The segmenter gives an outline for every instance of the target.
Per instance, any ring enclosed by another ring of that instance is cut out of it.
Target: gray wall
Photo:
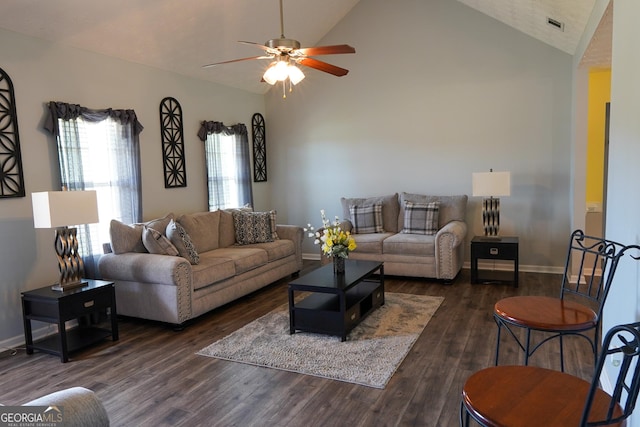
[[[27,197],[0,200],[0,313],[0,347],[19,344],[23,329],[21,319],[20,292],[46,285],[56,280],[58,273],[53,244],[53,230],[33,229],[31,193],[36,191],[57,190],[59,183],[55,142],[42,128],[45,103],[51,100],[76,103],[93,108],[134,108],[145,129],[140,135],[142,160],[143,214],[146,220],[171,212],[180,213],[207,209],[207,200],[203,145],[196,135],[201,120],[218,120],[228,124],[243,122],[250,126],[252,113],[264,111],[264,96],[182,77],[155,69],[53,44],[0,29],[0,67],[9,74],[14,84]],[[166,96],[175,97],[182,104],[183,113],[188,187],[177,189],[164,189],[158,103]],[[256,207],[267,208],[269,183],[255,185]]]
[[[448,0],[412,1],[361,0],[320,44],[348,43],[356,48],[357,54],[326,57],[326,61],[351,70],[348,75],[340,78],[310,70],[305,80],[283,101],[280,86],[267,94],[270,166],[276,170],[287,169],[287,174],[278,175],[273,182],[275,205],[284,208],[293,224],[320,223],[319,210],[325,208],[330,216],[341,215],[339,197],[370,196],[406,191],[427,194],[471,194],[471,174],[478,171],[505,170],[512,171],[512,195],[502,199],[501,235],[519,235],[522,270],[556,271],[563,261],[568,236],[571,230],[570,200],[572,56],[537,41],[459,3]],[[469,236],[482,233],[480,199],[470,197],[467,219],[470,226]],[[310,240],[306,242],[306,252],[317,252]]]

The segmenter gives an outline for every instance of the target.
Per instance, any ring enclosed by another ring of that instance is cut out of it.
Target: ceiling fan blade
[[[264,59],[270,59],[273,57],[271,56],[252,56],[254,57],[249,57],[231,60],[220,62],[204,65],[203,64],[202,68],[208,68],[219,65],[224,64],[238,62],[247,60]]]
[[[307,56],[325,55],[336,54],[344,54],[355,53],[355,49],[354,47],[344,44],[343,45],[321,46],[305,48],[298,49],[297,51]]]
[[[328,63],[311,58],[303,58],[296,61],[303,65],[337,76],[343,76],[350,72],[346,69],[338,67]]]
[[[266,51],[272,50],[269,47],[259,43],[247,41],[238,41],[239,43],[251,45],[255,46]]]

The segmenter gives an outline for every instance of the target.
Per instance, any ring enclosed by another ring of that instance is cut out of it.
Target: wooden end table
[[[512,283],[514,287],[518,287],[519,266],[518,251],[519,242],[518,237],[495,237],[475,236],[471,242],[471,283]],[[513,275],[505,276],[503,271],[498,271],[484,277],[480,277],[478,266],[478,259],[490,260],[512,261],[514,265],[513,270]]]
[[[22,301],[26,354],[32,354],[36,350],[60,356],[62,363],[69,361],[69,352],[73,351],[100,341],[109,336],[115,341],[119,340],[118,331],[115,292],[115,286],[113,282],[89,279],[83,279],[88,282],[85,286],[63,291],[52,290],[50,286],[28,291],[22,293]],[[81,325],[68,330],[65,326],[67,321],[95,313],[109,310],[111,328],[107,329],[99,327]],[[58,333],[44,338],[36,342],[33,341],[31,322],[33,320],[49,323],[58,324]]]

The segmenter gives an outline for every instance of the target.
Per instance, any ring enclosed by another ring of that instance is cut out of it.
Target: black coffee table
[[[290,323],[290,333],[294,334],[296,330],[340,336],[342,341],[346,341],[347,334],[365,318],[372,311],[384,304],[384,268],[382,262],[346,260],[345,274],[341,275],[334,274],[332,264],[328,264],[298,278],[290,283],[288,288]],[[302,301],[295,302],[295,292],[310,292]],[[377,272],[378,278],[371,277]]]

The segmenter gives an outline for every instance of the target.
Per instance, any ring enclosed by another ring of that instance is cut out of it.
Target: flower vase
[[[345,258],[336,256],[334,256],[333,259],[334,274],[345,274]]]

